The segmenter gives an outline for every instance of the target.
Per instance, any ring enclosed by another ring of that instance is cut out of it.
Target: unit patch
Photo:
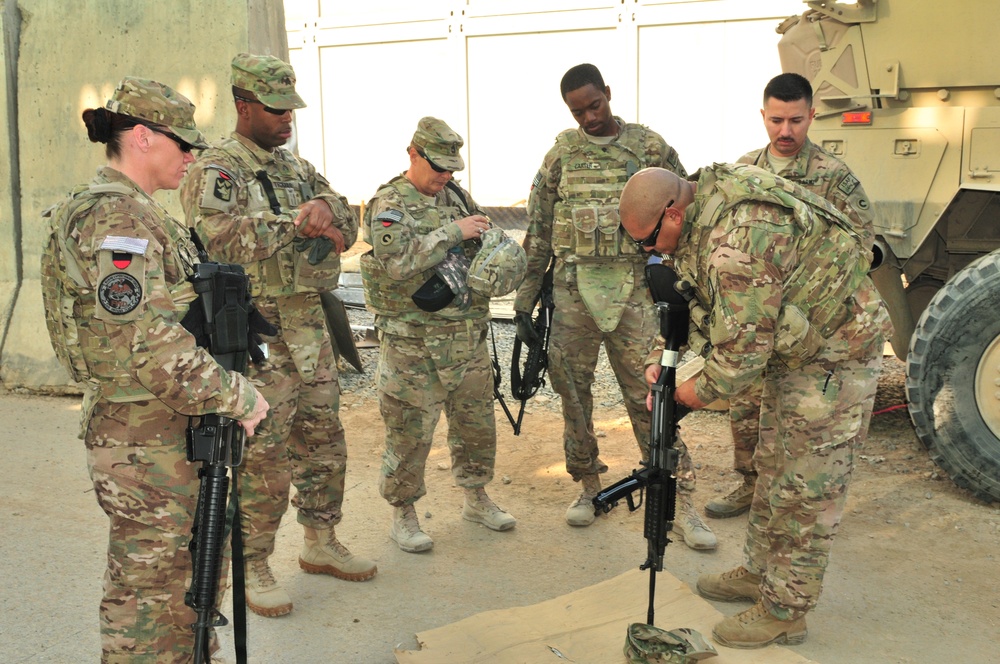
[[[214,183],[213,194],[217,199],[227,202],[231,201],[233,189],[233,179],[226,171],[219,169]]]
[[[851,195],[860,183],[858,179],[852,174],[847,174],[836,187],[847,196]]]
[[[386,246],[392,244],[394,238],[394,234],[390,232],[385,232],[380,235],[379,240],[381,245]]]
[[[98,290],[98,299],[105,310],[114,315],[123,315],[135,310],[140,304],[142,297],[142,288],[138,280],[131,275],[123,272],[118,272],[108,275],[100,284]]]

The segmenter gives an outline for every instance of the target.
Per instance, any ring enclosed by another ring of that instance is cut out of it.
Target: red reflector
[[[858,112],[846,112],[842,114],[842,125],[872,125],[872,111],[860,111]]]

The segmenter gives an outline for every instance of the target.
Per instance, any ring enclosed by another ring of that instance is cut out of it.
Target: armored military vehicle
[[[1000,159],[1000,43],[995,34],[1000,21],[1000,4],[992,0],[860,0],[855,3],[820,0],[806,0],[807,11],[780,24],[779,54],[784,71],[802,74],[813,83],[817,113],[809,137],[846,162],[858,175],[872,202],[878,239],[872,275],[889,308],[895,328],[893,351],[906,362],[908,408],[917,433],[937,464],[958,484],[986,500],[1000,500]]]

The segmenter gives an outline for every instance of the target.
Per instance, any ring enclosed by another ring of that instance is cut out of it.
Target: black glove
[[[278,329],[267,321],[252,304],[248,316],[248,351],[252,364],[260,364],[266,359],[263,351],[260,347],[263,342],[261,335],[276,336],[278,333]]]
[[[516,336],[523,343],[530,347],[540,343],[542,341],[535,329],[531,317],[530,313],[519,311],[514,314],[514,320],[516,327]]]
[[[312,238],[296,237],[293,241],[295,250],[299,252],[309,251],[307,258],[308,262],[312,265],[317,265],[326,259],[333,247],[333,243],[329,238],[322,236],[323,237]]]

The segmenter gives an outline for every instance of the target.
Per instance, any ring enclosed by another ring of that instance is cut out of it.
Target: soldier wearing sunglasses
[[[351,581],[366,581],[378,572],[374,562],[355,556],[337,539],[334,528],[341,520],[347,456],[345,433],[338,414],[340,393],[336,362],[319,295],[337,287],[341,252],[353,244],[358,232],[358,219],[345,200],[312,165],[283,147],[292,136],[293,111],[306,105],[295,89],[295,75],[291,66],[277,58],[243,53],[233,58],[231,83],[237,119],[236,130],[219,145],[203,152],[190,169],[182,189],[182,201],[189,225],[197,230],[213,259],[242,264],[250,276],[256,307],[280,331],[276,337],[265,337],[270,355],[265,363],[248,371],[272,405],[271,414],[248,449],[239,477],[246,543],[247,607],[262,616],[281,616],[293,610],[292,599],[275,578],[268,564],[281,518],[287,509],[291,481],[298,490],[293,502],[305,537],[298,564],[305,571]]]

